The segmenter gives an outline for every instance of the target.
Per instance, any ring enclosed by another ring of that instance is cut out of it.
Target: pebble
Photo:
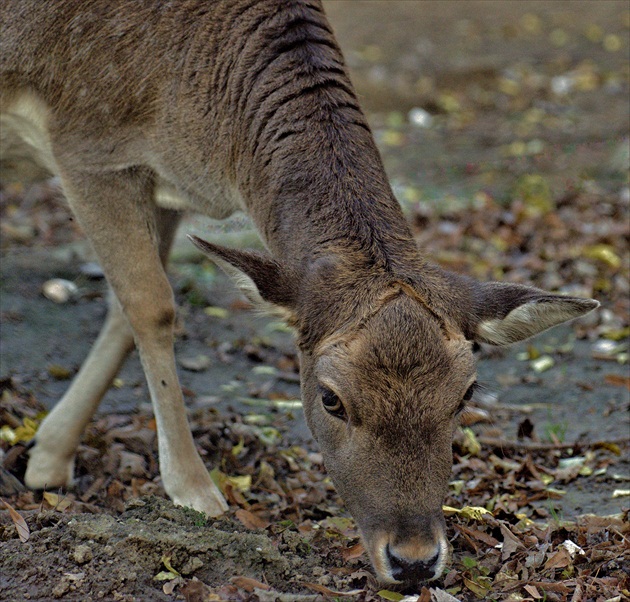
[[[74,298],[78,295],[78,287],[73,282],[63,279],[56,278],[46,281],[42,287],[42,292],[45,297],[56,303],[63,304]]]
[[[423,128],[429,128],[433,123],[433,119],[432,115],[425,110],[417,107],[410,110],[408,114],[408,118],[409,122],[415,126]]]
[[[88,562],[93,559],[93,554],[92,550],[90,546],[85,544],[80,544],[74,549],[73,556],[74,561],[78,564],[84,564]]]

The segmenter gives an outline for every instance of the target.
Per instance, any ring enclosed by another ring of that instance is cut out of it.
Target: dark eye
[[[477,385],[477,382],[474,382],[467,390],[464,395],[463,398],[464,401],[469,401],[472,399],[475,389]]]
[[[321,387],[321,391],[322,403],[327,412],[336,417],[341,418],[345,417],[345,411],[343,405],[338,396],[334,392],[329,389]]]

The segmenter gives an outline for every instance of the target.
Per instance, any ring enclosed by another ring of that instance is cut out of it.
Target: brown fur
[[[357,521],[380,580],[415,582],[441,573],[448,555],[441,506],[450,474],[452,433],[464,395],[475,379],[472,340],[506,345],[594,309],[596,301],[556,297],[535,289],[493,283],[483,285],[436,268],[421,256],[390,188],[369,127],[359,105],[334,36],[318,0],[183,0],[171,3],[154,0],[5,0],[2,5],[0,86],[3,115],[3,173],[8,173],[12,158],[29,150],[37,163],[60,176],[70,204],[94,246],[114,294],[104,329],[71,388],[40,427],[25,478],[32,487],[67,485],[72,479],[74,454],[84,428],[135,339],[145,369],[157,421],[161,471],[166,490],[175,501],[217,516],[227,508],[195,451],[187,424],[172,351],[174,303],[163,268],[178,218],[172,207],[185,208],[222,218],[238,208],[249,212],[271,254],[244,252],[193,239],[232,276],[250,299],[280,310],[296,330],[300,353],[303,400],[309,426],[320,444],[329,472]],[[322,395],[343,407],[335,416],[326,410]]]

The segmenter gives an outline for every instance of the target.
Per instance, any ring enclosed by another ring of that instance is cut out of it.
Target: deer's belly
[[[2,163],[3,179],[32,181],[58,172],[52,149],[51,141],[48,127],[49,115],[48,105],[32,92],[22,92],[13,98],[3,109],[0,119],[0,156]]]

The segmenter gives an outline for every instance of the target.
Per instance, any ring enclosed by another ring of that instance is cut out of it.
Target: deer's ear
[[[224,271],[252,304],[263,311],[277,315],[288,321],[292,321],[293,311],[295,304],[295,290],[297,279],[292,276],[289,270],[263,253],[233,249],[210,243],[193,235],[188,235],[189,239]]]
[[[495,345],[505,345],[524,340],[557,325],[588,313],[601,305],[596,300],[550,294],[539,289],[519,285],[499,283],[487,283],[476,286],[474,305],[475,323],[473,327],[475,340]]]

